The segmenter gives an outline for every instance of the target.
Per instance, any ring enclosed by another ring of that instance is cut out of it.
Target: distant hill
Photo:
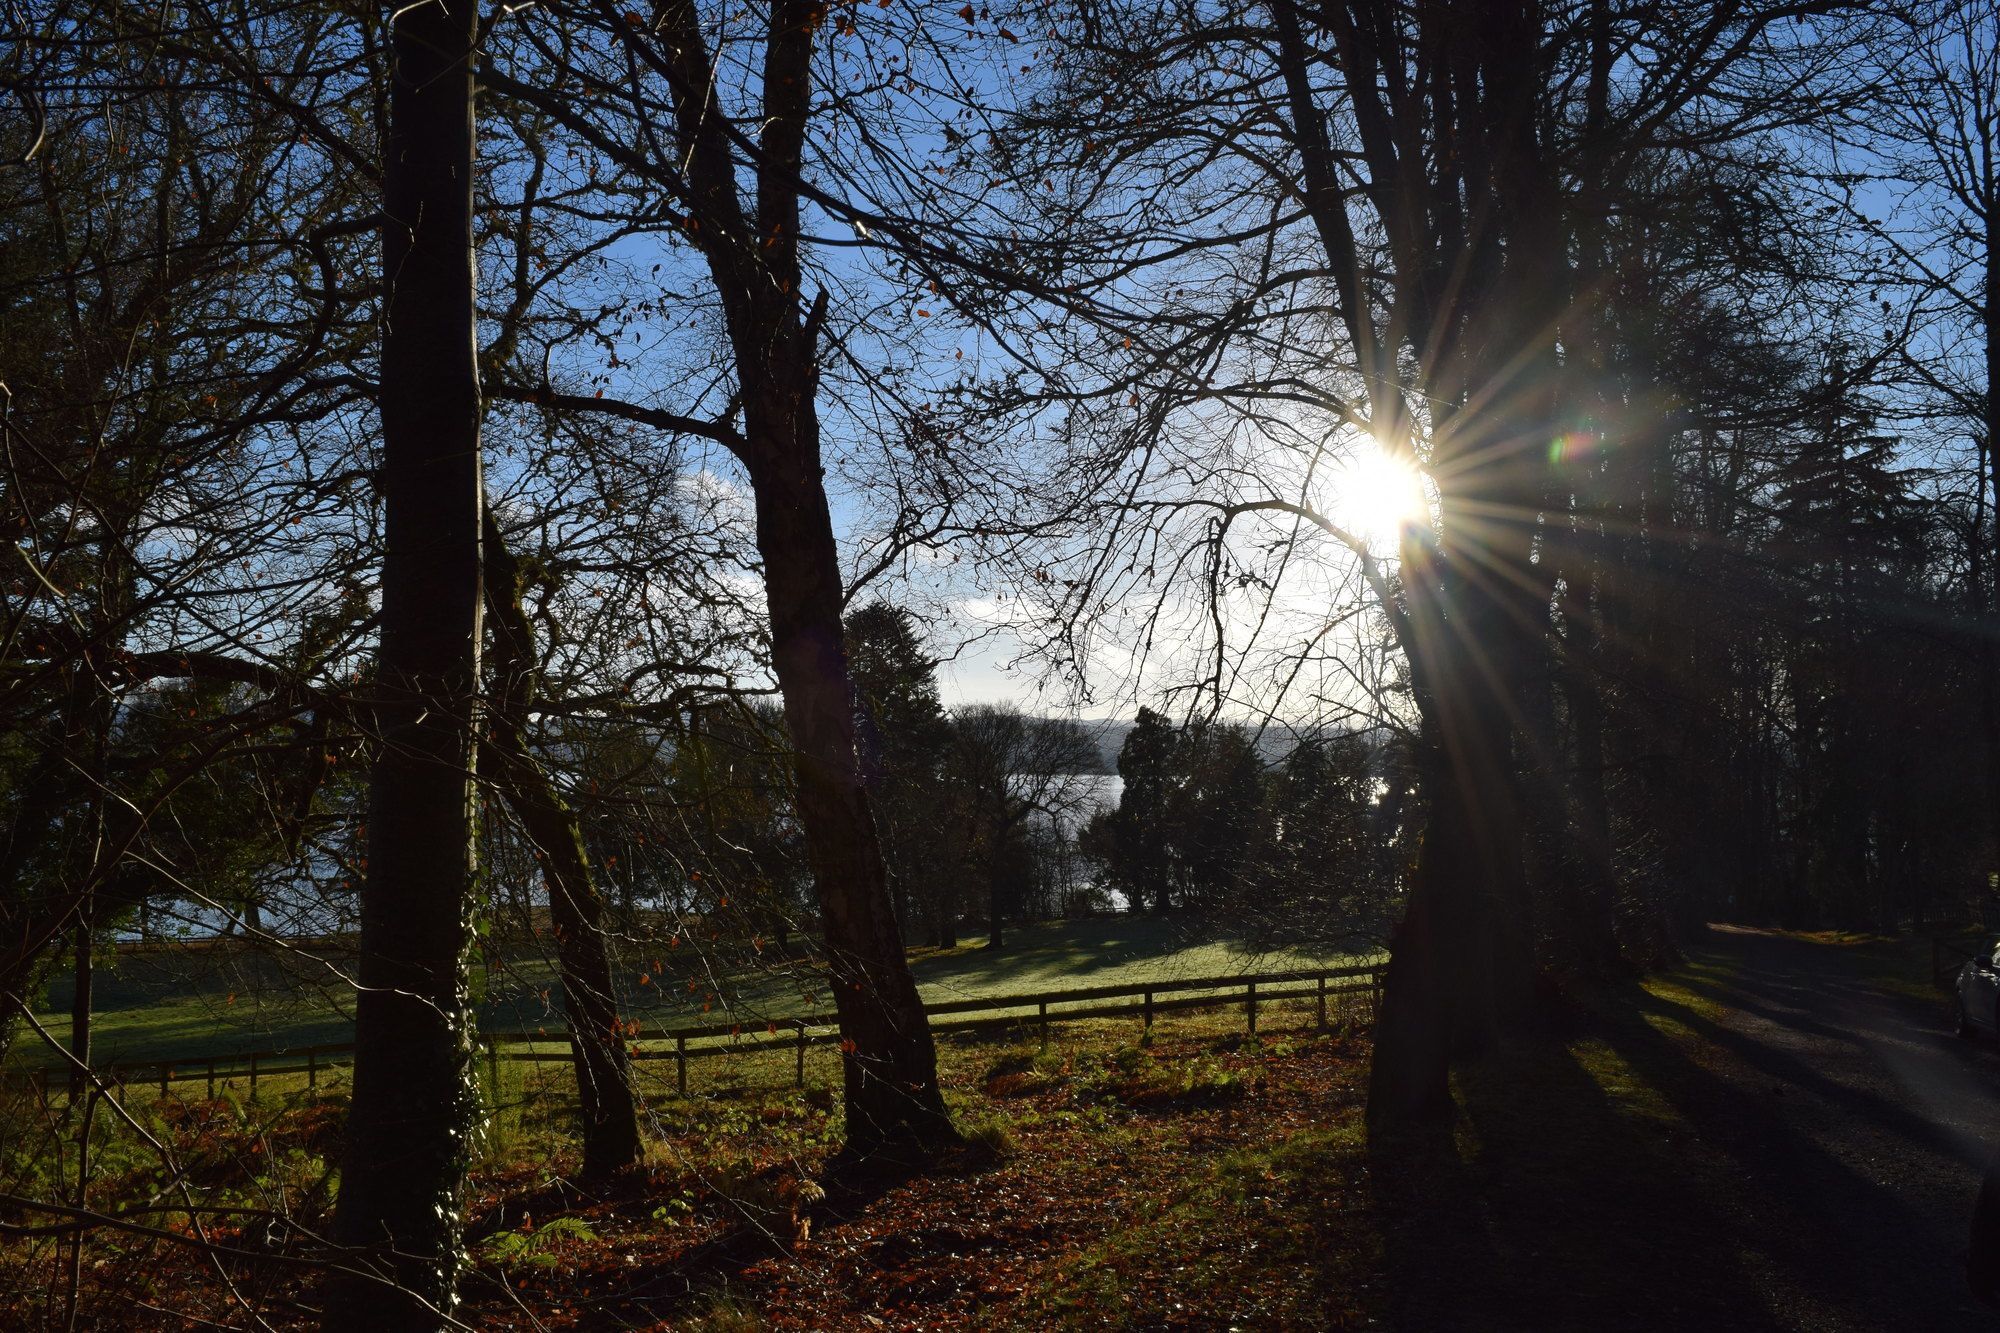
[[[1135,720],[1120,718],[1079,719],[1078,723],[1096,742],[1103,757],[1102,773],[1113,774],[1117,772],[1117,757],[1127,738],[1136,725]],[[1264,763],[1270,765],[1282,762],[1292,751],[1298,738],[1290,729],[1273,724],[1258,737],[1257,750]]]
[[[1117,770],[1117,757],[1127,737],[1136,725],[1134,721],[1125,719],[1080,719],[1079,724],[1095,741],[1103,758],[1102,767],[1096,771],[1106,774],[1115,774]]]

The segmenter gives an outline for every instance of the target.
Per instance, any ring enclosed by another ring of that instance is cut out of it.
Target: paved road
[[[2000,1155],[2000,1045],[1954,1038],[1945,1005],[1869,983],[1870,968],[1850,951],[1759,932],[1720,927],[1691,953],[1694,959],[1723,965],[1696,986],[1723,1007],[1719,1022],[1700,1033],[1725,1053],[1694,1111],[1702,1137],[1737,1163],[1765,1230],[1772,1231],[1764,1275],[1772,1322],[1793,1329],[2000,1330],[2000,1312],[1982,1309],[1967,1296],[1961,1269],[1970,1215],[1982,1171]]]

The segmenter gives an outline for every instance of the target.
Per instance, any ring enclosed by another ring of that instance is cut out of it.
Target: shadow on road
[[[1494,1055],[1457,1079],[1462,1118],[1453,1144],[1377,1152],[1371,1162],[1396,1326],[1414,1329],[1994,1329],[2000,1320],[1972,1304],[1960,1274],[1967,1224],[2000,1101],[2000,1061],[1945,1034],[1941,1007],[1878,991],[1831,945],[1732,931],[1701,947],[1689,968],[1653,986],[1625,985],[1592,997],[1584,1029],[1572,1041],[1528,1046]]]

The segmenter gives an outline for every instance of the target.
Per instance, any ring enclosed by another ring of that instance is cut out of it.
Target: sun
[[[1429,521],[1429,511],[1421,475],[1413,465],[1393,456],[1380,446],[1368,441],[1329,476],[1327,487],[1336,521],[1351,532],[1374,540],[1396,540],[1406,524],[1423,524]]]

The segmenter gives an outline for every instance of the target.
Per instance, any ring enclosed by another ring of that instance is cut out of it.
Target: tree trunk
[[[987,901],[989,924],[989,932],[986,947],[989,951],[1005,947],[1004,930],[1003,891],[997,864],[989,864]]]
[[[1982,492],[1991,484],[1995,544],[1987,561],[1995,588],[2000,590],[2000,210],[1989,209],[1985,218],[1984,254],[1985,264],[1981,311],[1986,391],[1983,397]],[[1988,759],[1988,802],[1995,863],[2000,865],[2000,648],[1995,647],[1990,624],[1981,631],[1982,694]],[[1978,593],[1982,611],[2000,600],[2000,596],[1988,599],[1982,587]]]
[[[488,746],[490,779],[500,788],[535,849],[547,891],[580,1104],[584,1177],[597,1180],[638,1163],[642,1147],[631,1081],[630,1060],[618,1008],[603,920],[603,901],[594,883],[579,821],[526,744],[526,718],[534,697],[535,663],[532,628],[522,607],[522,575],[489,511],[484,520],[487,604],[492,619],[494,700]]]
[[[1448,1078],[1452,1059],[1478,1053],[1502,1030],[1518,1023],[1528,982],[1519,831],[1509,764],[1509,723],[1499,692],[1504,641],[1493,622],[1498,606],[1451,565],[1438,566],[1418,539],[1404,542],[1403,559],[1414,641],[1423,651],[1415,665],[1424,720],[1422,785],[1431,805],[1404,920],[1395,931],[1371,1063],[1367,1121],[1372,1135],[1429,1134],[1448,1128],[1454,1113]]]
[[[1614,876],[1610,813],[1605,784],[1604,707],[1598,684],[1578,675],[1569,682],[1568,697],[1576,733],[1576,776],[1573,784],[1577,801],[1577,832],[1582,872],[1569,886],[1563,914],[1563,929],[1569,937],[1571,954],[1589,971],[1610,971],[1616,968],[1620,956],[1611,896]]]
[[[362,889],[354,1080],[335,1230],[341,1244],[376,1251],[356,1258],[388,1282],[348,1276],[334,1283],[324,1325],[330,1329],[435,1329],[453,1304],[460,1247],[462,1182],[477,1109],[466,964],[474,872],[473,737],[481,632],[479,383],[475,355],[473,66],[478,8],[468,0],[440,0],[396,11],[384,170],[384,297],[380,400],[386,548],[381,581],[379,680],[373,709],[380,747],[371,773],[365,878]]]
[[[862,783],[855,745],[855,703],[842,619],[846,599],[825,488],[817,411],[817,342],[827,294],[802,318],[800,182],[811,107],[813,42],[827,15],[819,0],[778,0],[770,7],[763,67],[754,211],[746,212],[717,87],[700,14],[690,0],[672,0],[655,11],[672,48],[677,176],[722,307],[741,398],[743,433],[729,441],[751,476],[771,630],[772,660],[794,753],[798,813],[818,898],[843,1041],[847,1146],[856,1156],[917,1156],[954,1137],[938,1086],[934,1044],[895,923],[881,846]]]
[[[771,623],[773,659],[795,755],[797,806],[819,902],[841,1032],[848,1152],[857,1156],[912,1157],[955,1139],[938,1086],[934,1042],[894,921],[884,864],[855,751],[853,692],[840,617],[845,598],[819,460],[818,431],[808,377],[768,414],[745,404],[752,436],[786,445],[752,472]]]
[[[1462,790],[1447,778],[1431,787],[1434,810],[1423,842],[1404,919],[1395,930],[1380,1012],[1375,1027],[1366,1118],[1371,1136],[1424,1135],[1447,1129],[1455,1113],[1448,1080],[1459,1015],[1474,996],[1461,962],[1473,953],[1477,930],[1469,884],[1478,871],[1465,835],[1469,827]]]
[[[87,910],[75,929],[73,968],[74,983],[71,1007],[71,1054],[76,1064],[71,1067],[70,1094],[73,1104],[82,1096],[87,1086],[83,1071],[78,1065],[86,1067],[91,1064],[91,1026],[93,1010],[93,951],[94,927]]]
[[[1300,14],[1291,0],[1272,0],[1278,52],[1306,194],[1366,382],[1371,426],[1392,449],[1402,446],[1410,418],[1401,401],[1394,343],[1402,340],[1424,365],[1443,522],[1437,552],[1406,540],[1403,564],[1410,630],[1403,640],[1424,706],[1430,819],[1406,918],[1396,935],[1371,1076],[1369,1123],[1377,1131],[1433,1126],[1449,1116],[1448,1061],[1526,1021],[1532,989],[1533,941],[1520,841],[1516,756],[1532,758],[1545,737],[1517,737],[1511,720],[1548,621],[1519,586],[1538,582],[1530,560],[1545,477],[1534,464],[1546,451],[1549,410],[1542,378],[1554,356],[1553,309],[1565,289],[1547,178],[1535,153],[1536,17],[1531,4],[1423,9],[1408,40],[1363,7],[1334,5],[1314,13],[1334,38],[1355,108],[1375,208],[1385,229],[1395,276],[1386,331],[1375,328],[1375,299],[1350,219],[1343,171],[1328,139]],[[1437,67],[1437,83],[1424,106],[1385,91],[1377,71],[1403,63],[1415,49]],[[1467,231],[1465,200],[1486,224]]]

